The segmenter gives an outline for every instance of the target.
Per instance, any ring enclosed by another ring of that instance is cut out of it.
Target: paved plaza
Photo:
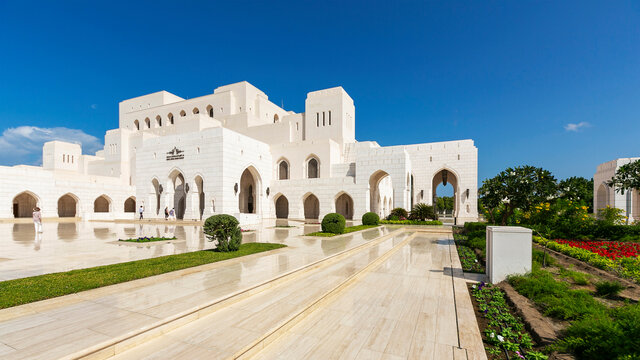
[[[336,358],[353,359],[481,359],[485,358],[482,342],[450,231],[444,228],[437,228],[428,233],[413,229],[382,227],[332,238],[301,237],[302,228],[275,228],[265,225],[246,238],[255,240],[285,243],[286,248],[188,269],[12,308],[0,310],[0,357],[4,359],[46,359],[94,357],[99,358],[148,359],[241,358],[280,359]],[[123,229],[132,225],[112,224],[114,233]]]

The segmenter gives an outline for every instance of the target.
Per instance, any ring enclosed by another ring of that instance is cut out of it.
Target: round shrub
[[[203,230],[206,236],[209,241],[217,241],[217,245],[216,249],[221,252],[237,251],[239,249],[242,239],[242,235],[238,220],[233,216],[225,214],[221,214],[212,216],[206,219]]]
[[[387,219],[390,220],[406,220],[408,217],[408,212],[403,208],[398,207],[391,210],[390,214],[389,214]]]
[[[376,213],[372,212],[366,212],[362,217],[362,224],[365,225],[378,225],[379,223],[380,218],[379,217]]]
[[[335,213],[330,213],[325,215],[323,219],[321,224],[322,232],[337,234],[343,234],[345,227],[345,218],[341,214]]]

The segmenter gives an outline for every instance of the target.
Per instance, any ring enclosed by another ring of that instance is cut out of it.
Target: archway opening
[[[185,181],[184,175],[180,171],[174,170],[169,176],[174,191],[173,202],[173,208],[177,219],[184,219],[184,216],[186,208],[186,196],[188,191],[188,187]]]
[[[203,188],[204,184],[203,185],[203,180],[201,176],[196,176],[195,180],[196,188],[197,186],[198,208],[199,218],[202,220],[204,212],[205,206],[205,196]]]
[[[27,218],[32,217],[33,209],[38,206],[38,198],[34,194],[25,191],[21,193],[14,197],[12,202],[13,210],[13,214],[15,218]]]
[[[278,167],[278,176],[279,180],[284,180],[289,179],[289,165],[287,161],[285,160],[281,160]]]
[[[370,204],[370,211],[376,213],[382,218],[386,217],[391,210],[388,205],[391,201],[393,197],[393,190],[391,178],[387,172],[380,170],[378,170],[371,175],[369,180]]]
[[[157,127],[161,127],[162,125],[162,119],[160,115],[156,116],[156,125]]]
[[[289,210],[289,203],[287,198],[283,195],[281,195],[276,199],[275,204],[276,214],[276,218],[283,219],[284,219],[288,218]]]
[[[169,124],[173,125],[174,123],[174,115],[171,113],[170,112],[167,116],[168,120],[169,120]]]
[[[104,195],[102,195],[95,199],[94,204],[94,212],[97,213],[105,213],[110,212],[110,200]]]
[[[313,194],[308,194],[310,195],[306,196],[303,202],[304,210],[304,219],[319,219],[319,201],[317,197]]]
[[[127,198],[124,203],[124,212],[127,213],[135,213],[136,209],[136,201],[134,196]]]
[[[151,127],[151,123],[149,118],[145,118],[145,124],[147,129],[149,129]]]
[[[136,130],[140,130],[140,124],[138,120],[135,120],[134,122],[134,126]]]
[[[450,217],[455,223],[455,218],[457,217],[459,212],[458,205],[459,199],[458,184],[458,180],[454,173],[447,169],[442,169],[435,174],[432,180],[433,197],[432,202],[435,211],[445,219]]]
[[[155,177],[152,181],[152,185],[154,192],[155,203],[156,211],[155,211],[157,216],[158,215],[160,211],[160,204],[161,194],[163,190],[162,186],[156,178]]]
[[[307,177],[310,178],[318,178],[319,176],[319,164],[318,160],[314,157],[313,157],[307,161]]]
[[[631,219],[631,222],[636,221],[640,221],[640,189],[638,190],[634,190],[632,193],[632,215],[633,219]]]
[[[255,168],[249,167],[243,171],[240,180],[239,207],[240,213],[246,213],[253,214],[257,213],[258,206],[259,182],[259,177]]]
[[[336,213],[343,215],[347,220],[353,220],[353,201],[351,197],[346,193],[342,193],[341,195],[336,198],[335,203]]]
[[[208,105],[206,109],[207,113],[208,113],[209,117],[213,118],[214,116],[214,111],[212,106],[210,105]]]
[[[600,184],[597,191],[596,198],[596,205],[594,211],[597,215],[599,209],[605,208],[608,204],[608,189],[606,185],[604,184]]]
[[[58,217],[75,217],[77,212],[77,198],[70,194],[66,194],[58,199],[57,207],[58,205]]]

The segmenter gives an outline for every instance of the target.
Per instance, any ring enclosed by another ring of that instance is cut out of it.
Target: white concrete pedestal
[[[532,230],[522,227],[500,226],[488,226],[486,232],[486,248],[487,270],[487,278],[489,282],[494,284],[506,279],[507,275],[523,274],[532,270]]]

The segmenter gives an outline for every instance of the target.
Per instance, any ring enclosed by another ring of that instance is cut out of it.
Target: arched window
[[[146,118],[145,121],[146,128],[149,129],[151,126],[150,119],[148,118]]]
[[[172,113],[170,113],[167,115],[168,121],[169,119],[169,124],[173,125],[174,123],[174,117]]]
[[[182,117],[186,116],[186,113],[183,109],[180,113],[181,118]]]
[[[289,179],[289,165],[287,161],[285,160],[281,160],[278,166],[278,179],[280,180],[284,180]]]
[[[276,114],[274,114],[273,122],[275,123],[279,121],[279,116]]]
[[[199,110],[197,107],[192,110],[193,114],[199,114]]]
[[[309,159],[307,163],[307,177],[310,178],[318,178],[319,176],[319,164],[317,159],[313,157],[313,158]]]
[[[134,126],[136,130],[140,130],[140,124],[138,120],[136,119],[134,122]]]
[[[157,127],[161,127],[162,125],[162,120],[160,116],[158,116],[160,115],[156,116],[156,125]]]
[[[211,105],[208,105],[206,109],[207,109],[207,114],[208,112],[209,117],[213,118],[214,117],[214,113],[213,108]]]

